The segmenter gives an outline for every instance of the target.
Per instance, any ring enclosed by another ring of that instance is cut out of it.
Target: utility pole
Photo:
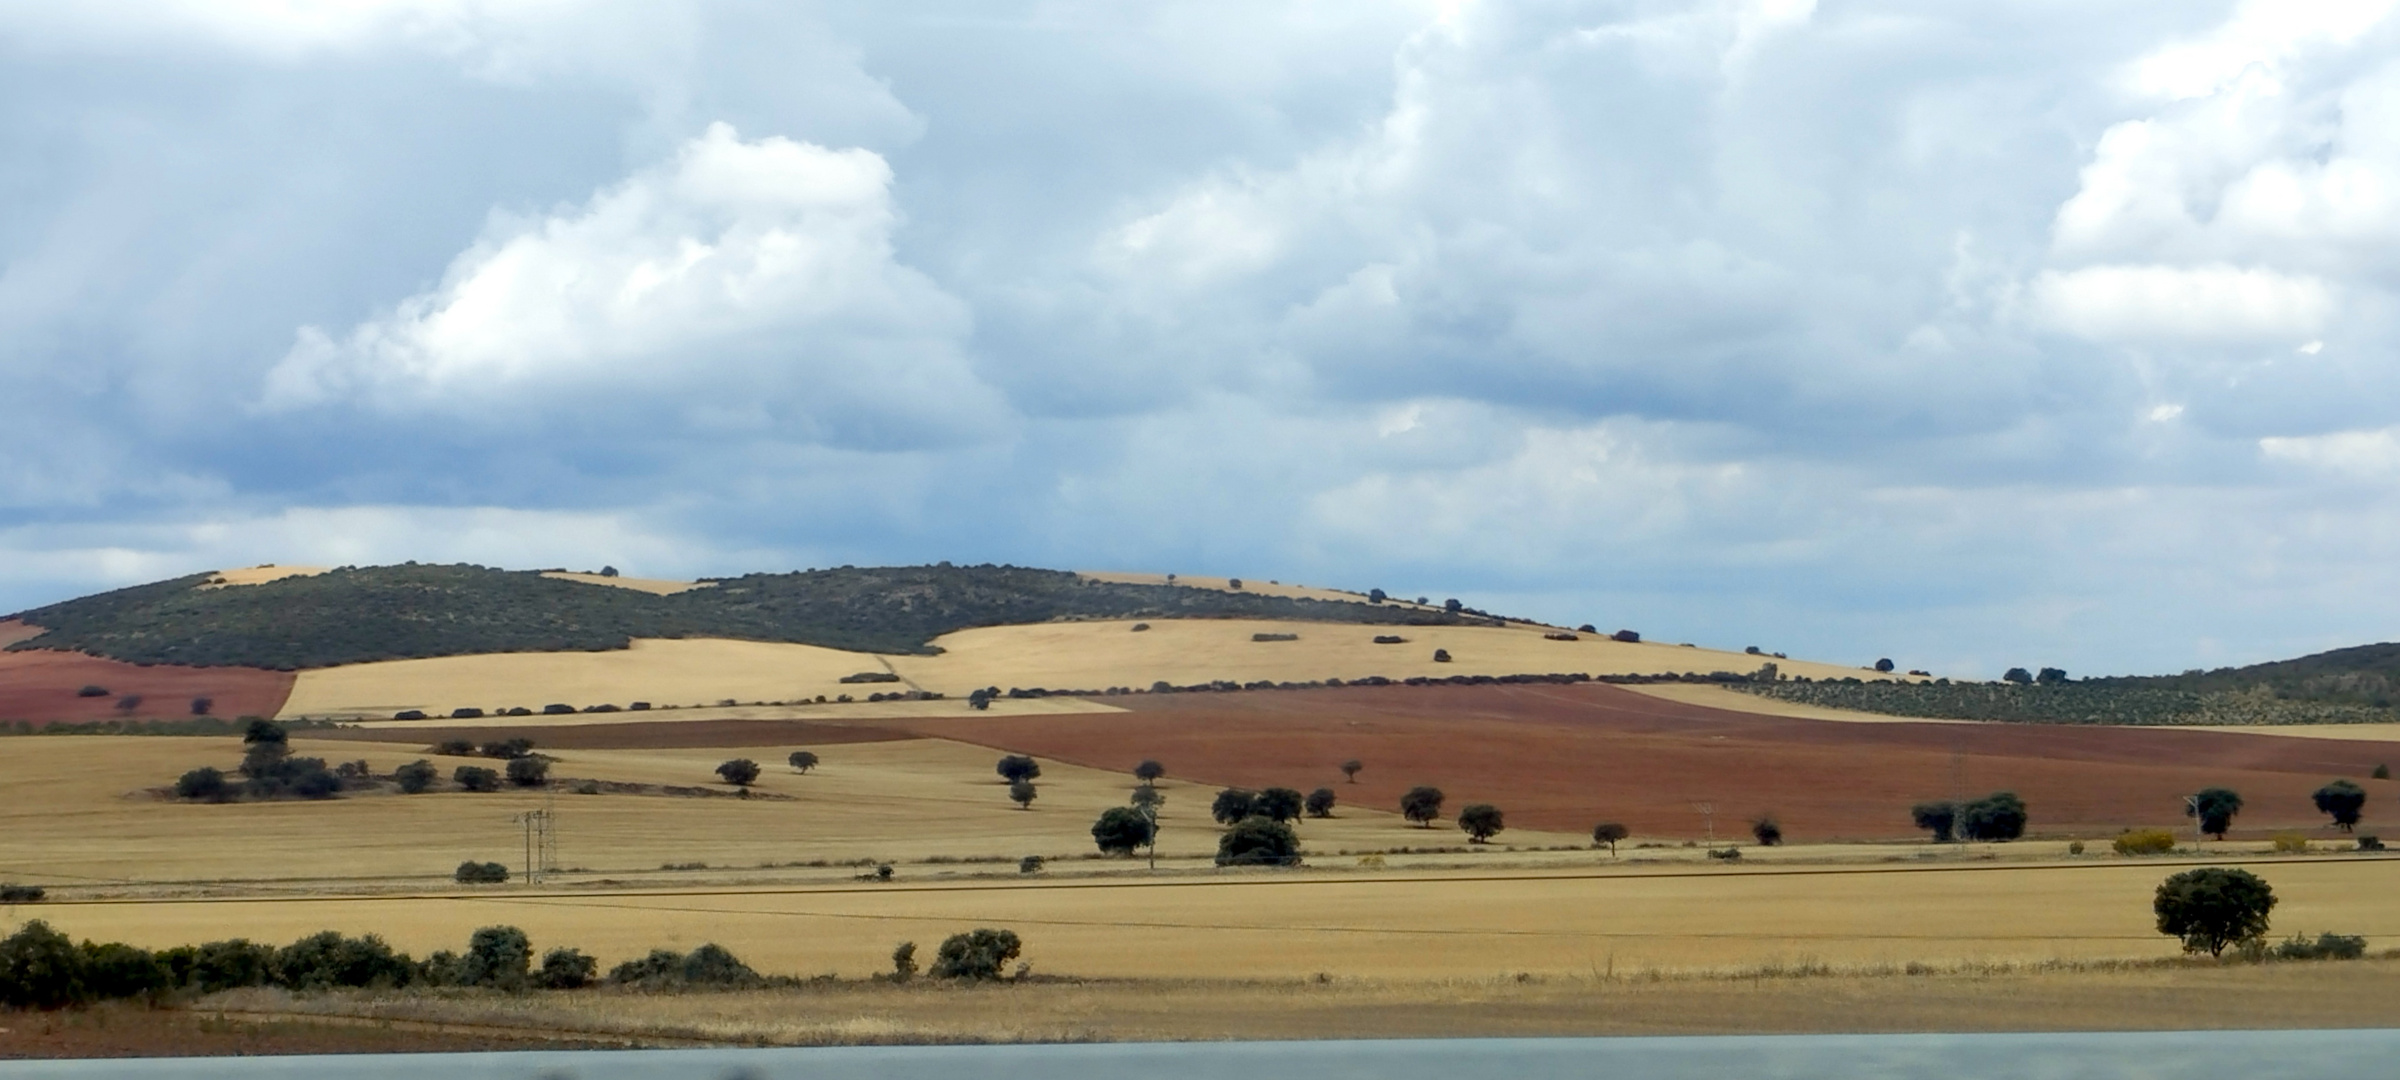
[[[525,880],[528,885],[541,884],[548,863],[554,859],[555,850],[551,836],[552,812],[546,808],[518,814],[513,820],[521,825],[524,838]]]
[[[1703,815],[1706,823],[1707,837],[1708,842],[1714,844],[1713,817],[1716,808],[1713,802],[1703,802],[1694,802],[1692,805],[1695,811]]]

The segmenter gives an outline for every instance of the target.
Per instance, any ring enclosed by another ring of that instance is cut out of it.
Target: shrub
[[[2149,829],[2133,830],[2129,829],[2119,834],[2111,844],[2117,854],[2128,856],[2153,855],[2172,852],[2177,847],[2174,833],[2164,829]]]
[[[804,750],[791,752],[787,760],[790,767],[797,772],[806,774],[819,764],[820,759],[815,753]]]
[[[2159,885],[2153,902],[2158,932],[2180,938],[2187,953],[2205,951],[2216,957],[2229,945],[2262,939],[2269,926],[2268,916],[2277,901],[2269,884],[2244,870],[2208,867],[2174,874]]]
[[[438,769],[426,760],[421,759],[395,768],[394,777],[403,793],[413,795],[428,791],[439,778]]]
[[[1372,643],[1382,645],[1401,644],[1405,643],[1406,639],[1398,635],[1375,635],[1372,639]]]
[[[453,979],[454,985],[512,990],[522,989],[529,983],[532,948],[527,935],[517,927],[501,925],[481,928],[473,932],[466,952],[458,958]]]
[[[2034,680],[2033,674],[2021,667],[2013,667],[2006,670],[2002,676],[2003,681],[2020,685],[2032,684]]]
[[[562,703],[551,703],[543,706],[540,712],[545,715],[568,715],[577,712],[573,706]]]
[[[2356,849],[2362,851],[2377,851],[2384,850],[2384,845],[2376,835],[2362,834],[2356,837]]]
[[[1090,830],[1099,850],[1111,855],[1130,855],[1136,849],[1151,842],[1154,835],[1154,825],[1147,814],[1130,807],[1112,807],[1102,812]]]
[[[1621,629],[1610,635],[1612,640],[1624,643],[1638,643],[1641,639],[1640,633],[1627,629]]]
[[[482,756],[498,759],[511,760],[523,757],[531,753],[535,744],[531,739],[522,737],[513,737],[508,739],[490,741],[483,744],[480,749]]]
[[[464,789],[471,792],[490,792],[498,790],[500,781],[499,774],[489,768],[478,766],[460,766],[454,770],[452,778],[454,782]]]
[[[2022,836],[2028,820],[2026,805],[2012,792],[1994,792],[1959,808],[1958,827],[1960,834],[1971,840],[1994,841],[2014,840]]]
[[[234,988],[265,985],[270,981],[275,949],[243,939],[231,939],[168,950],[161,955],[176,983],[205,993]]]
[[[52,1010],[89,1002],[91,993],[86,981],[85,957],[65,935],[38,919],[30,921],[12,935],[0,941],[0,1004],[14,1008]]]
[[[523,787],[533,787],[545,784],[550,763],[549,759],[536,755],[511,759],[506,766],[506,776],[511,783]]]
[[[175,786],[176,797],[192,800],[223,801],[228,795],[228,785],[225,775],[218,769],[203,766],[184,773],[178,780]]]
[[[509,878],[509,869],[499,862],[478,862],[470,860],[461,863],[454,872],[454,880],[461,884],[492,884],[505,883]]]
[[[1472,843],[1483,843],[1505,828],[1503,812],[1491,804],[1470,804],[1462,809],[1458,818],[1458,826],[1468,834]]]
[[[717,988],[736,988],[756,985],[763,981],[758,973],[721,946],[711,943],[702,946],[687,954],[657,948],[644,957],[622,963],[611,970],[608,980],[611,984],[652,989],[696,987]]]
[[[1738,848],[1730,846],[1722,849],[1711,849],[1707,851],[1707,856],[1712,859],[1731,861],[1737,861],[1743,856]]]
[[[0,884],[0,903],[11,904],[40,902],[47,896],[45,887],[16,884],[11,884]]]
[[[1024,780],[1010,782],[1008,789],[1008,798],[1019,805],[1021,810],[1030,810],[1030,805],[1038,796],[1038,789],[1032,782]]]
[[[1297,633],[1281,632],[1257,632],[1252,635],[1252,642],[1280,642],[1297,641],[1300,637]]]
[[[745,789],[757,780],[761,770],[755,761],[744,758],[738,758],[721,763],[714,771],[726,782]]]
[[[574,948],[555,948],[544,954],[541,966],[534,978],[535,984],[545,989],[560,990],[578,989],[590,985],[597,975],[597,960]]]
[[[2386,780],[2391,779],[2391,773],[2388,764],[2380,763],[2375,766],[2370,775],[2372,779]]]
[[[2202,832],[2223,840],[2233,821],[2243,807],[2243,798],[2230,788],[2210,787],[2198,792],[2185,807],[2186,815],[2197,817]]]
[[[1213,820],[1222,825],[1232,825],[1252,815],[1256,809],[1257,793],[1242,788],[1226,788],[1219,792],[1212,803],[1211,812]]]
[[[209,716],[213,710],[213,698],[202,696],[192,698],[189,704],[190,714],[194,716]]]
[[[2270,955],[2281,960],[2358,959],[2364,957],[2367,943],[2365,937],[2335,934],[2328,932],[2320,935],[2313,942],[2300,933],[2278,945]]]
[[[1278,822],[1296,821],[1304,811],[1305,798],[1295,789],[1279,787],[1270,787],[1258,793],[1251,812]]]
[[[1630,835],[1627,827],[1620,823],[1604,822],[1595,826],[1592,835],[1595,843],[1607,845],[1613,858],[1616,853],[1616,845]]]
[[[2277,833],[2272,838],[2272,849],[2278,853],[2306,853],[2309,849],[2309,841],[2304,835],[2291,832]]]
[[[77,691],[77,696],[83,698],[107,697],[112,693],[109,689],[95,684],[86,684]]]
[[[486,711],[478,707],[459,707],[453,709],[449,715],[453,718],[481,718],[486,715]]]
[[[410,709],[396,712],[393,716],[394,720],[405,721],[426,720],[428,714],[422,710]]]
[[[1427,786],[1416,786],[1403,795],[1400,804],[1404,817],[1429,829],[1432,821],[1439,817],[1445,796],[1438,788]]]
[[[1763,846],[1776,846],[1781,843],[1783,836],[1779,823],[1772,814],[1762,816],[1751,823],[1751,830],[1756,841]]]
[[[122,943],[97,943],[86,941],[79,947],[87,992],[92,999],[154,999],[173,987],[173,978],[168,966],[149,950]]]
[[[1305,809],[1309,816],[1319,818],[1330,818],[1337,802],[1338,797],[1333,789],[1325,786],[1312,790],[1306,798]]]
[[[1433,662],[1440,663],[1447,663],[1452,662],[1451,654],[1444,648],[1437,648],[1434,652],[1432,658]]]
[[[1003,929],[982,928],[945,938],[929,973],[934,977],[969,980],[989,980],[999,978],[1003,966],[1020,955],[1023,943],[1014,932]]]
[[[1888,658],[1879,658],[1873,665],[1874,670],[1881,673],[1890,673],[1896,669],[1895,662]]]
[[[2084,841],[2078,839],[2070,842],[2068,846],[2068,852],[2070,855],[2079,856],[2085,853],[2086,847]]]
[[[2312,793],[2312,800],[2319,812],[2329,815],[2335,825],[2345,832],[2351,831],[2361,816],[2367,793],[2360,786],[2346,779],[2335,779]]]
[[[892,976],[895,981],[905,982],[913,978],[918,970],[918,963],[916,959],[917,945],[912,941],[904,941],[895,947],[891,955],[893,970]]]
[[[1289,825],[1263,817],[1253,816],[1238,822],[1221,835],[1215,861],[1218,866],[1247,865],[1294,866],[1300,864],[1300,846],[1296,834]]]
[[[1037,779],[1041,774],[1040,765],[1032,757],[1023,755],[1007,755],[999,759],[994,770],[1006,781],[1012,783]]]
[[[474,744],[465,739],[453,739],[440,742],[434,749],[435,754],[445,756],[472,756],[475,752]]]
[[[417,966],[408,956],[396,952],[376,934],[353,938],[329,930],[303,938],[275,952],[269,963],[270,980],[276,985],[295,990],[311,990],[341,987],[397,987],[406,985],[416,976]]]
[[[1932,841],[1938,843],[1948,843],[1953,841],[1958,812],[1957,804],[1945,801],[1918,803],[1911,810],[1912,820],[1917,828],[1928,830],[1932,833]]]
[[[1018,866],[1020,874],[1035,874],[1041,872],[1044,868],[1046,861],[1042,855],[1028,855],[1021,858]]]

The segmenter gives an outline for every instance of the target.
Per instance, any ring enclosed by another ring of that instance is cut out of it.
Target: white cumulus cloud
[[[2068,272],[2046,271],[2033,281],[2033,297],[2042,316],[2055,327],[2095,340],[2168,340],[2213,342],[2242,342],[2315,334],[2336,309],[2332,291],[2323,281],[2262,269],[2217,265],[2194,267],[2135,265],[2090,267]]]

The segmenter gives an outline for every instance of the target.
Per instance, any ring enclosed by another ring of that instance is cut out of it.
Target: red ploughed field
[[[1501,806],[1511,825],[1583,833],[1600,821],[1622,821],[1638,836],[1699,838],[1708,825],[1697,805],[1713,804],[1716,837],[1746,839],[1750,819],[1772,813],[1790,842],[1915,836],[1908,809],[1916,802],[2013,790],[2029,804],[2031,835],[2108,836],[2128,826],[2183,826],[2183,795],[2214,784],[2234,788],[2248,800],[2236,836],[2295,829],[2325,832],[2308,794],[2337,775],[2369,786],[2367,833],[2396,813],[2400,786],[2365,778],[2377,763],[2400,757],[2400,744],[2166,729],[1977,723],[1859,723],[1766,716],[1670,702],[1605,684],[1457,687],[1397,687],[1109,697],[1131,713],[891,721],[912,731],[1127,773],[1142,759],[1158,759],[1173,777],[1210,784],[1333,788],[1345,804],[1395,810],[1402,792],[1420,783],[1444,790],[1449,811],[1476,801]],[[1350,758],[1364,762],[1356,784],[1347,783],[1337,766]]]
[[[190,719],[195,698],[210,698],[209,715],[221,717],[272,716],[281,708],[295,682],[293,673],[238,667],[145,666],[75,653],[42,650],[0,651],[0,722],[29,721],[36,725],[121,719]],[[101,687],[106,694],[80,696],[85,686]]]

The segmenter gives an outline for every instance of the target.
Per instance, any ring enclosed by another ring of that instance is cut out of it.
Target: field
[[[202,668],[167,665],[144,666],[73,653],[45,651],[0,652],[0,720],[91,721],[136,718],[189,719],[194,698],[210,698],[212,716],[275,715],[293,686],[294,674],[249,668]],[[102,687],[108,693],[87,697],[78,693],[86,685]]]

